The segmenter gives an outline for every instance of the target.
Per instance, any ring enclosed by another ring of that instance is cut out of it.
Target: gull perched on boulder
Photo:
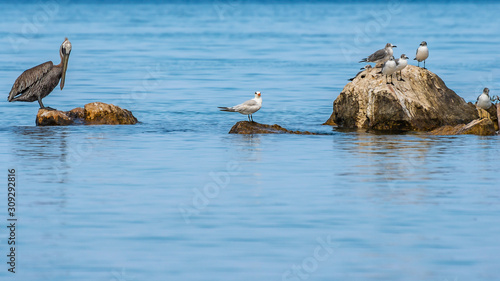
[[[365,58],[358,62],[371,62],[376,63],[376,65],[382,64],[389,60],[393,55],[393,48],[398,47],[391,44],[392,43],[387,43],[384,49],[377,50],[377,51],[366,58]]]
[[[397,64],[396,71],[396,77],[399,70],[400,76],[399,82],[400,81],[404,81],[402,78],[402,73],[401,71],[408,65],[407,61],[408,57],[404,54],[402,54],[400,58],[396,59],[396,66]]]
[[[425,62],[429,55],[429,51],[427,46],[427,42],[426,41],[422,41],[416,52],[416,57],[413,59],[418,61],[418,66],[421,61],[424,61],[424,69],[426,69],[425,66]]]
[[[394,59],[394,57],[392,57],[383,65],[381,73],[385,75],[386,75],[386,84],[393,84],[392,77],[392,73],[393,75],[396,71],[397,67],[396,62]],[[391,83],[387,82],[387,76],[390,75],[391,79]]]
[[[349,79],[347,80],[352,81],[356,78],[366,70],[368,70],[372,68],[372,66],[370,65],[366,65],[366,66],[360,69],[361,70],[363,71],[358,72],[355,77]],[[361,76],[361,78],[364,78],[364,76]]]

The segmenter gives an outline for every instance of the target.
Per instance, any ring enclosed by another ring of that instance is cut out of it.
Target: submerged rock
[[[336,123],[340,127],[379,130],[412,131],[429,131],[442,126],[450,125],[466,124],[479,117],[477,111],[473,103],[467,103],[453,91],[446,87],[445,83],[435,74],[425,69],[409,65],[402,72],[403,81],[397,81],[394,74],[393,84],[386,84],[385,75],[379,74],[380,68],[365,70],[366,75],[360,75],[347,84],[334,102],[332,115],[326,124]]]
[[[92,125],[101,124],[117,125],[122,124],[135,124],[138,122],[131,112],[127,110],[111,104],[107,104],[99,102],[92,103],[86,104],[84,108],[79,107],[71,110],[72,111],[66,111],[39,109],[36,119],[36,126],[64,126],[76,124]]]
[[[485,136],[496,135],[494,123],[491,119],[487,118],[482,119],[478,119],[474,120],[467,124],[463,124],[452,126],[447,125],[434,130],[429,133],[435,135],[450,135],[471,134]]]
[[[256,122],[244,121],[240,121],[233,126],[229,132],[229,134],[294,134],[313,135],[317,134],[306,131],[305,132],[288,130],[276,124],[272,125],[262,124]]]

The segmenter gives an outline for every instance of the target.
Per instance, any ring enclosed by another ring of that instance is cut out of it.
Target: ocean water
[[[489,87],[493,96],[500,92],[499,54],[500,4],[485,2],[344,2],[322,3],[294,2],[268,4],[259,2],[223,1],[183,4],[88,3],[50,0],[22,4],[0,3],[0,88],[5,97],[0,102],[0,166],[4,181],[0,194],[0,280],[352,280],[500,280],[500,254],[499,137],[460,136],[390,135],[340,131],[322,124],[332,112],[332,103],[347,82],[363,65],[356,62],[390,42],[398,46],[394,54],[405,53],[412,59],[419,42],[427,40],[431,53],[426,65],[467,101],[474,101],[484,87]],[[44,101],[45,105],[65,111],[97,100],[130,109],[142,123],[132,126],[35,127],[38,103],[7,103],[6,98],[14,81],[24,70],[49,60],[59,63],[58,48],[66,36],[73,44],[64,91],[57,88]],[[252,98],[255,91],[262,91],[263,108],[253,116],[257,122],[326,134],[313,136],[287,135],[227,135],[232,125],[247,116],[218,111],[216,106],[230,106]],[[16,169],[16,274],[8,272],[7,169]]]

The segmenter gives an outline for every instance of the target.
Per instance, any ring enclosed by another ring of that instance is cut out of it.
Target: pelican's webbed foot
[[[39,109],[43,109],[51,111],[55,111],[56,109],[49,107],[42,107]]]

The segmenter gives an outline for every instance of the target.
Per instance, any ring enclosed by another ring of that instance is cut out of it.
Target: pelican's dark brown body
[[[62,67],[53,65],[52,61],[49,61],[27,70],[22,73],[16,80],[9,95],[8,101],[18,101],[33,102],[38,100],[39,96],[42,99],[51,93],[58,84],[62,74]]]
[[[61,64],[55,65],[50,61],[39,65],[25,71],[17,78],[9,94],[8,99],[9,102],[16,101],[20,101],[29,102],[38,101],[40,105],[40,108],[47,108],[42,104],[42,99],[49,95],[60,82],[60,88],[63,89],[65,81],[65,75],[67,68],[68,60],[72,47],[67,37],[60,47]]]

